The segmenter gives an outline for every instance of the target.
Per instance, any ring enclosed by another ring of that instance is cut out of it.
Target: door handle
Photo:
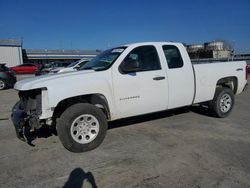
[[[243,71],[243,68],[239,68],[237,69],[235,70],[237,71]]]
[[[165,77],[163,76],[156,76],[158,77],[154,77],[153,80],[157,80],[156,81],[165,79]]]

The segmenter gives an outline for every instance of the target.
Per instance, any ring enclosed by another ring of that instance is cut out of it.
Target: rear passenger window
[[[163,45],[163,49],[168,65],[169,69],[171,69],[183,67],[183,61],[179,50],[176,46],[170,45],[165,45],[164,47]]]
[[[154,46],[142,46],[134,49],[130,52],[124,60],[124,63],[129,62],[138,62],[140,67],[140,70],[138,71],[145,71],[160,70],[161,68],[159,59],[158,54]]]

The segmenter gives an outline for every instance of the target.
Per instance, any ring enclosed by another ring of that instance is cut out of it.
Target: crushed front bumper
[[[246,85],[244,87],[243,91],[247,90],[248,88],[248,83],[246,83]]]
[[[20,102],[16,103],[12,109],[12,111],[11,118],[14,125],[17,137],[21,140],[23,141],[27,140],[25,138],[25,135],[24,130],[26,126],[29,126],[28,121],[29,116],[22,110],[20,108]]]

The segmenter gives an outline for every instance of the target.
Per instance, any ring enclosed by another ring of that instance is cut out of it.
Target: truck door
[[[158,111],[167,109],[168,94],[168,90],[166,73],[161,66],[158,54],[155,46],[149,45],[134,48],[124,59],[119,66],[119,68],[114,70],[114,81],[113,79],[115,101],[120,117],[126,117]],[[131,64],[134,69],[127,72],[123,70],[125,66],[129,67]]]
[[[173,45],[163,45],[162,48],[164,52],[166,62],[165,62],[167,69],[166,67],[167,72],[169,89],[169,96],[168,107],[169,109],[188,105],[191,105],[193,100],[194,94],[194,75],[192,65],[190,61],[189,57],[187,53],[183,53],[187,51],[186,50],[184,46],[180,45],[178,47]]]

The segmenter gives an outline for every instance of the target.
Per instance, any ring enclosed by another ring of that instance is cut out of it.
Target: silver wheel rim
[[[92,142],[97,136],[99,132],[99,123],[97,119],[92,115],[88,114],[84,114],[79,116],[73,121],[73,122],[71,125],[71,130],[70,130],[72,138],[78,143],[82,144],[86,144]]]
[[[5,87],[5,83],[1,80],[0,81],[0,89],[3,89]]]
[[[231,108],[232,104],[232,100],[230,95],[229,94],[226,94],[222,95],[222,96],[220,100],[220,108],[223,113],[224,113],[228,112]]]

